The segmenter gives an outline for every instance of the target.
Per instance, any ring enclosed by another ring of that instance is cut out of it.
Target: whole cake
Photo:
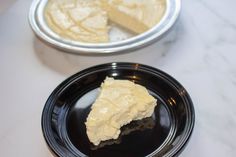
[[[111,26],[110,22],[114,23],[136,34],[139,34],[144,32],[156,25],[160,21],[164,14],[166,9],[166,0],[49,0],[46,7],[44,12],[45,18],[49,27],[56,33],[60,36],[69,39],[82,42],[99,43],[109,42],[109,31]]]

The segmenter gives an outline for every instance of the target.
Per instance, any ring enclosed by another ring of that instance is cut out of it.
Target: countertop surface
[[[236,89],[236,24],[235,11],[236,1],[232,0],[183,0],[181,14],[176,24],[167,36],[152,45],[134,52],[110,55],[106,56],[90,56],[70,54],[56,50],[37,39],[29,26],[27,17],[30,5],[32,1],[28,0],[0,0],[0,101],[0,157],[50,157],[52,156],[47,147],[41,132],[41,113],[46,100],[55,87],[65,79],[71,75],[85,68],[102,63],[117,61],[125,61],[143,63],[161,69],[174,77],[186,88],[190,95],[194,104],[196,115],[196,119],[194,131],[190,140],[186,148],[180,156],[183,157],[236,157],[236,97],[235,93]]]

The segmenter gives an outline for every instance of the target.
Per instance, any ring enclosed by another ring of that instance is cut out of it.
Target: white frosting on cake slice
[[[156,104],[156,99],[148,93],[147,89],[140,85],[134,83],[128,80],[116,80],[112,78],[106,78],[104,82],[101,86],[100,93],[98,97],[92,106],[89,114],[86,121],[86,125],[87,133],[89,139],[94,145],[98,145],[102,141],[113,139],[117,139],[119,136],[121,127],[129,123],[134,120],[139,120],[151,116],[154,111]]]

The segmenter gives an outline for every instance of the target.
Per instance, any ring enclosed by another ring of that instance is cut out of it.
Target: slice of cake
[[[120,128],[134,120],[139,120],[151,116],[153,112],[156,105],[156,99],[148,93],[147,89],[144,87],[127,80],[115,80],[112,78],[106,78],[106,80],[102,83],[99,96],[98,97],[92,106],[89,114],[87,118],[86,123],[87,134],[89,139],[94,145],[98,145],[101,141],[105,141],[111,139],[118,139],[120,132]]]

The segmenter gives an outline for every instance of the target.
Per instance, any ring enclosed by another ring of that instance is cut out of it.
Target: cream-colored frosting
[[[97,3],[93,0],[50,0],[47,5],[45,12],[45,17],[50,28],[61,36],[67,38],[78,41],[85,42],[97,43],[104,42],[109,42],[108,30],[109,31],[108,23],[108,19],[105,11],[100,8]]]
[[[147,89],[144,87],[127,80],[115,80],[112,78],[106,78],[106,80],[102,83],[99,96],[98,97],[92,106],[89,114],[87,118],[86,123],[87,134],[89,139],[94,145],[98,145],[102,141],[113,139],[117,139],[120,133],[120,128],[134,120],[139,120],[151,116],[153,112],[156,105],[156,99],[148,93]]]
[[[63,37],[74,40],[84,42],[96,43],[109,42],[109,25],[108,20],[109,20],[117,24],[117,25],[127,29],[137,34],[143,33],[158,23],[163,16],[166,8],[166,0],[49,0],[45,10],[45,17],[48,24],[51,29],[58,34]]]
[[[136,33],[142,33],[153,27],[155,25],[160,21],[164,14],[166,9],[166,0],[102,0],[104,5],[106,3],[105,7],[108,13],[110,20]]]

